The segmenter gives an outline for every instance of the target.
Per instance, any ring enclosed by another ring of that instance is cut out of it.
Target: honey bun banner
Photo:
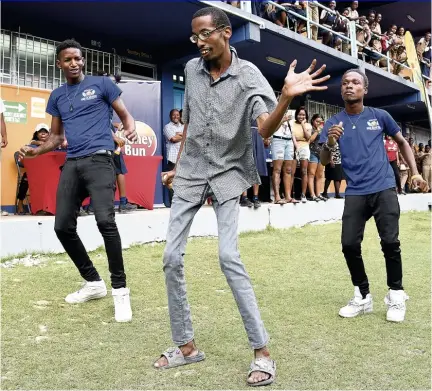
[[[134,82],[136,81],[122,81],[118,85],[123,92],[121,97],[127,109],[135,120],[135,125],[138,138],[134,143],[125,138],[122,131],[121,122],[114,112],[113,121],[114,125],[118,128],[117,135],[121,138],[125,140],[125,145],[122,149],[123,153],[128,156],[144,157],[151,156],[161,156],[163,140],[161,113],[161,87],[160,82],[146,81]],[[163,200],[162,185],[160,176],[161,170],[161,164],[157,172],[154,204],[162,204]],[[126,177],[126,181],[140,181],[141,179],[131,172]],[[144,176],[146,168],[145,158],[143,159],[142,172]]]

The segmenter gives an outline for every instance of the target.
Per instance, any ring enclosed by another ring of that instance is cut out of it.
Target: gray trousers
[[[195,215],[202,205],[186,201],[174,194],[171,210],[163,261],[168,299],[168,303],[173,343],[178,346],[183,346],[194,339],[194,334],[191,317],[190,307],[187,298],[184,270],[184,256],[188,235]],[[250,279],[240,258],[238,250],[238,236],[237,232],[239,211],[239,197],[232,199],[220,205],[213,195],[213,208],[216,214],[218,227],[219,249],[219,260],[221,269],[225,276],[233,294],[243,321],[251,347],[255,349],[259,349],[267,345],[269,338],[262,321]]]

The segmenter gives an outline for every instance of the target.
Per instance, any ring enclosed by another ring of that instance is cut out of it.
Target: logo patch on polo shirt
[[[372,119],[367,121],[367,126],[368,124],[367,130],[382,130],[381,125],[380,127],[379,123],[377,119]]]
[[[87,89],[82,92],[83,99],[82,97],[81,101],[87,101],[98,98],[97,97],[96,92],[94,89]]]

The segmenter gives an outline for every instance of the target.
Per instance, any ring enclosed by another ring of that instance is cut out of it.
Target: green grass
[[[132,324],[114,323],[111,297],[79,305],[66,305],[64,296],[79,287],[80,277],[65,255],[50,257],[45,266],[35,267],[20,266],[2,271],[2,389],[246,389],[245,380],[251,354],[241,320],[231,294],[218,265],[217,239],[193,239],[187,247],[186,268],[189,294],[198,345],[208,356],[203,363],[160,372],[152,369],[152,363],[165,348],[171,345],[162,262],[163,244],[134,247],[125,252],[128,283],[131,288],[134,317]],[[404,285],[410,298],[406,320],[403,324],[386,323],[383,298],[386,293],[385,265],[374,224],[368,222],[363,251],[375,304],[373,314],[353,319],[342,319],[336,314],[352,295],[353,290],[340,248],[340,223],[286,230],[270,230],[242,235],[240,241],[241,253],[254,285],[265,324],[271,336],[271,352],[278,365],[277,379],[272,389],[348,389],[352,390],[411,389],[430,389],[431,364],[430,261],[430,213],[408,213],[401,217],[401,237],[404,266]],[[97,252],[91,255],[103,277],[108,280],[105,253]],[[47,326],[47,332],[41,332],[38,326]],[[48,337],[36,342],[38,336]]]

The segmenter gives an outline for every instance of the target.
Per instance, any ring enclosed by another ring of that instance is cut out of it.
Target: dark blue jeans
[[[126,279],[122,254],[121,239],[115,221],[114,201],[116,177],[113,159],[107,154],[74,159],[68,159],[63,166],[57,192],[57,203],[55,221],[55,231],[65,250],[75,264],[83,278],[87,281],[99,281],[100,277],[89,257],[83,244],[77,233],[77,219],[80,207],[84,199],[91,196],[96,221],[100,232],[103,237],[108,260],[112,287],[116,289],[126,287]]]

